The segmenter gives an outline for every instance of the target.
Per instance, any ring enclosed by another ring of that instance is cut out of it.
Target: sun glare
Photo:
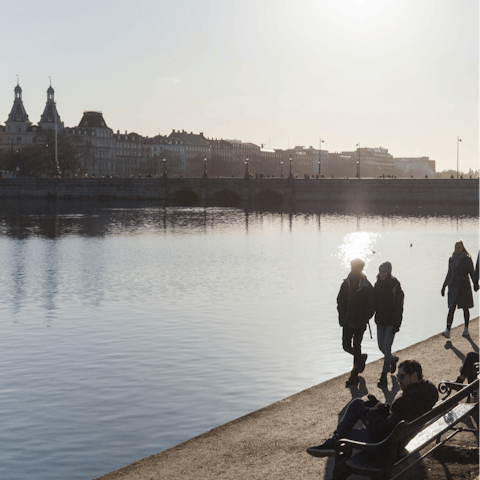
[[[375,16],[390,5],[394,0],[328,0],[328,5],[330,9],[336,11],[342,16],[353,20],[362,21]]]
[[[343,264],[348,268],[350,268],[350,262],[355,258],[360,258],[365,261],[366,267],[375,252],[375,245],[379,237],[379,233],[367,232],[355,232],[345,236],[343,243],[339,247],[339,255]]]

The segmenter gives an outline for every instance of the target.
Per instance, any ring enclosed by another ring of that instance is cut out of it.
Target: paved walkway
[[[289,479],[316,480],[331,479],[334,459],[320,459],[309,456],[304,450],[308,447],[320,443],[322,439],[330,436],[336,426],[339,412],[353,398],[372,393],[379,399],[391,402],[398,390],[389,375],[388,389],[382,390],[376,386],[383,360],[368,363],[357,388],[345,388],[348,373],[332,379],[216,428],[160,453],[143,459],[98,478],[102,480],[159,480],[220,479],[224,480],[273,479]],[[437,385],[441,380],[457,378],[465,354],[473,350],[478,351],[479,323],[478,318],[470,322],[471,337],[462,337],[463,325],[453,328],[450,342],[439,334],[398,352],[400,359],[416,359],[421,363],[425,377]],[[432,480],[436,478],[478,478],[478,469],[469,464],[460,467],[461,476],[455,476],[445,471],[445,467],[441,461],[443,476],[434,476],[435,468],[424,467],[421,478]],[[461,439],[477,451],[478,441],[472,434],[462,434]]]

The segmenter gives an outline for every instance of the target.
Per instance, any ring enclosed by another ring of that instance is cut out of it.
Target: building
[[[143,160],[143,137],[135,132],[128,133],[126,130],[124,134],[120,134],[118,129],[117,133],[113,135],[115,147],[115,170],[114,174],[123,177],[127,177],[131,175],[136,175],[141,174],[144,169]]]

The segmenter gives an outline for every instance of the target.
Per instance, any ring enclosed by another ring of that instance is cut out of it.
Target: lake
[[[380,264],[389,259],[405,293],[404,321],[393,347],[398,350],[445,330],[447,300],[439,295],[456,239],[463,239],[475,262],[479,246],[478,209],[394,208],[367,212],[329,206],[294,212],[251,210],[236,208],[164,208],[149,204],[110,204],[10,201],[0,202],[0,264],[2,344],[0,351],[0,431],[2,479],[90,479],[165,449],[212,428],[350,370],[353,359],[341,349],[341,331],[337,320],[336,297],[342,280],[348,274],[350,259],[361,256],[366,262],[366,275],[373,284]],[[373,339],[366,333],[363,346],[371,361],[380,358],[372,320]],[[462,312],[455,313],[454,326],[464,323]],[[478,295],[476,295],[471,317],[478,317]]]

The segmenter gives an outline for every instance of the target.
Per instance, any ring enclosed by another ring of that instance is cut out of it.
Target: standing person
[[[462,240],[455,242],[455,249],[449,260],[448,271],[441,290],[441,295],[445,296],[445,289],[448,285],[448,310],[446,330],[441,334],[448,339],[450,336],[450,332],[453,321],[454,313],[456,308],[462,308],[464,312],[464,322],[465,326],[462,336],[469,336],[468,325],[469,327],[470,314],[469,309],[474,307],[472,291],[468,274],[471,278],[476,292],[479,288],[478,281],[476,278],[472,259],[470,255],[466,250]]]
[[[367,358],[367,354],[362,354],[361,349],[361,344],[366,327],[368,322],[374,313],[373,288],[363,272],[365,264],[363,260],[357,258],[351,261],[351,270],[348,276],[342,283],[337,299],[337,308],[339,315],[339,325],[343,327],[342,338],[342,343],[343,349],[354,357],[353,366],[350,376],[346,383],[346,387],[358,383],[358,374],[364,371]]]
[[[480,249],[478,252],[477,261],[477,265],[475,269],[475,275],[477,278],[477,291],[478,289],[478,284],[480,280]]]
[[[384,355],[384,360],[382,372],[377,385],[380,387],[387,385],[387,376],[388,372],[395,373],[398,357],[391,354],[392,346],[395,334],[399,331],[401,325],[403,313],[404,295],[400,283],[396,278],[392,276],[392,265],[389,261],[382,263],[379,267],[379,271],[374,288],[375,312],[375,322],[377,326],[377,339],[379,348]]]

